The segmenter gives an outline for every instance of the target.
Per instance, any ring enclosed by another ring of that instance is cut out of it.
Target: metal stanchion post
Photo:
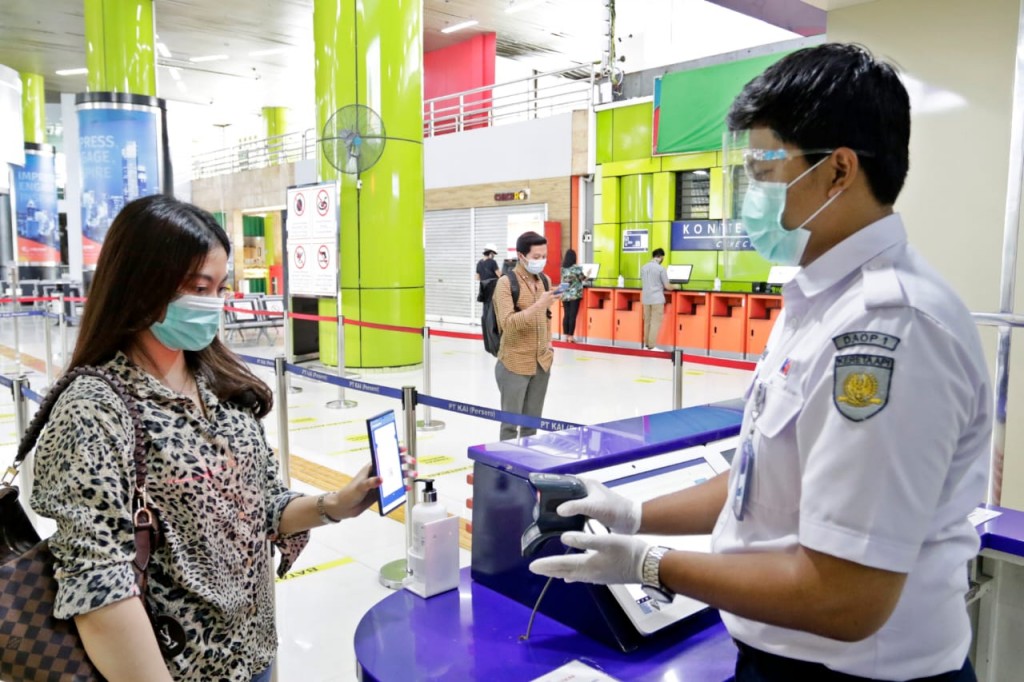
[[[22,393],[23,387],[28,387],[29,383],[27,378],[19,374],[13,380],[12,391],[14,402],[14,413],[16,437],[19,442],[23,436],[28,426],[27,400]],[[21,486],[21,499],[25,502],[24,506],[26,514],[34,527],[36,520],[35,514],[29,507],[28,502],[31,498],[32,488],[34,484],[33,467],[33,460],[34,455],[30,454],[25,460],[20,468]]]
[[[53,382],[53,372],[52,357],[53,351],[50,324],[50,319],[48,315],[44,315],[42,319],[44,334],[45,358],[45,367],[47,383],[48,388]]]
[[[430,331],[428,327],[424,326],[423,331],[423,392],[428,395],[431,393],[431,362]],[[424,404],[423,411],[423,420],[416,423],[419,430],[426,432],[441,430],[445,427],[445,422],[438,420],[432,420],[430,406]]]
[[[401,589],[408,574],[408,554],[412,541],[412,513],[416,503],[415,498],[415,486],[411,484],[417,476],[416,419],[416,387],[406,386],[402,388],[405,438],[406,442],[406,454],[408,465],[405,477],[407,482],[407,500],[405,512],[405,557],[389,562],[380,569],[379,580],[382,585],[390,589]]]
[[[59,324],[61,347],[61,364],[62,370],[68,367],[70,363],[68,352],[67,326],[65,302],[65,294],[61,292],[58,296],[59,306]]]
[[[294,362],[292,333],[293,335],[293,324],[288,316],[288,311],[291,307],[286,302],[285,323],[284,331],[285,333],[285,360],[289,362]],[[296,386],[292,386],[290,375],[286,374],[284,378],[286,389],[288,393],[300,393],[303,388]],[[286,294],[285,301],[289,300]]]
[[[13,286],[12,303],[12,310],[14,314],[12,318],[13,324],[16,373],[21,374],[20,334],[19,331],[19,319],[17,314],[20,310],[20,289],[18,267],[16,262],[10,264],[10,280]]]
[[[682,408],[683,394],[683,355],[681,350],[675,349],[672,354],[672,393],[673,409],[677,410]]]
[[[345,379],[345,355],[344,332],[344,318],[341,311],[340,297],[338,298],[337,345],[337,375],[339,379]],[[338,399],[327,402],[326,407],[333,409],[346,409],[355,407],[359,404],[355,401],[346,399],[344,386],[338,386]]]
[[[290,487],[289,448],[288,415],[287,411],[288,393],[286,363],[286,358],[278,355],[275,359],[276,395],[278,426],[278,446],[281,475],[286,487]]]

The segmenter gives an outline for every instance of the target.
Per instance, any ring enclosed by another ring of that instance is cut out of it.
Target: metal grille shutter
[[[545,221],[547,217],[547,204],[512,204],[507,206],[491,207],[474,209],[473,230],[473,251],[477,260],[481,257],[484,246],[488,243],[494,243],[498,248],[499,253],[496,257],[500,268],[505,255],[508,237],[508,216],[513,215],[523,215],[540,214]],[[482,313],[481,304],[475,302],[474,292],[474,317],[478,319]]]
[[[426,211],[424,215],[426,315],[437,318],[467,321],[472,318],[476,294],[476,284],[473,280],[475,265],[479,257],[474,252],[471,236],[472,228],[472,209]]]

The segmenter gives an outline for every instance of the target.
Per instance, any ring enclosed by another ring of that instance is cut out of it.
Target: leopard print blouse
[[[139,403],[147,439],[148,493],[159,515],[164,542],[152,555],[146,599],[154,615],[174,618],[185,630],[185,649],[166,662],[174,680],[247,681],[271,665],[277,646],[270,564],[266,544],[268,537],[283,554],[279,573],[283,574],[306,545],[308,532],[279,538],[276,532],[285,506],[299,494],[287,490],[278,476],[278,465],[266,441],[262,425],[248,410],[218,400],[201,379],[198,386],[207,414],[186,397],[175,393],[120,354],[103,367],[116,374]],[[133,476],[131,424],[127,410],[105,382],[91,377],[77,378],[59,399],[36,449],[32,508],[57,522],[57,531],[49,541],[58,564],[55,616],[67,619],[138,594],[130,564],[135,554],[130,505]]]

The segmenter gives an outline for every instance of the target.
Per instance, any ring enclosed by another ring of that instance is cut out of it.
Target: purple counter
[[[730,679],[734,670],[736,649],[721,622],[678,641],[625,654],[601,644],[541,614],[537,614],[529,641],[518,640],[526,630],[531,610],[469,579],[469,569],[463,569],[460,589],[424,600],[403,589],[389,596],[370,609],[358,625],[355,636],[355,652],[361,681],[404,682],[423,680],[446,680],[465,682],[474,680],[529,681],[576,659],[615,678],[642,682],[695,680],[710,682]]]

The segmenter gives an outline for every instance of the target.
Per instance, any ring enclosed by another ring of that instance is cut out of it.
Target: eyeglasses
[[[775,169],[779,167],[778,162],[804,156],[831,154],[835,149],[813,149],[794,151],[783,149],[767,149],[751,148],[742,151],[744,169],[748,180],[760,180],[774,175]]]

